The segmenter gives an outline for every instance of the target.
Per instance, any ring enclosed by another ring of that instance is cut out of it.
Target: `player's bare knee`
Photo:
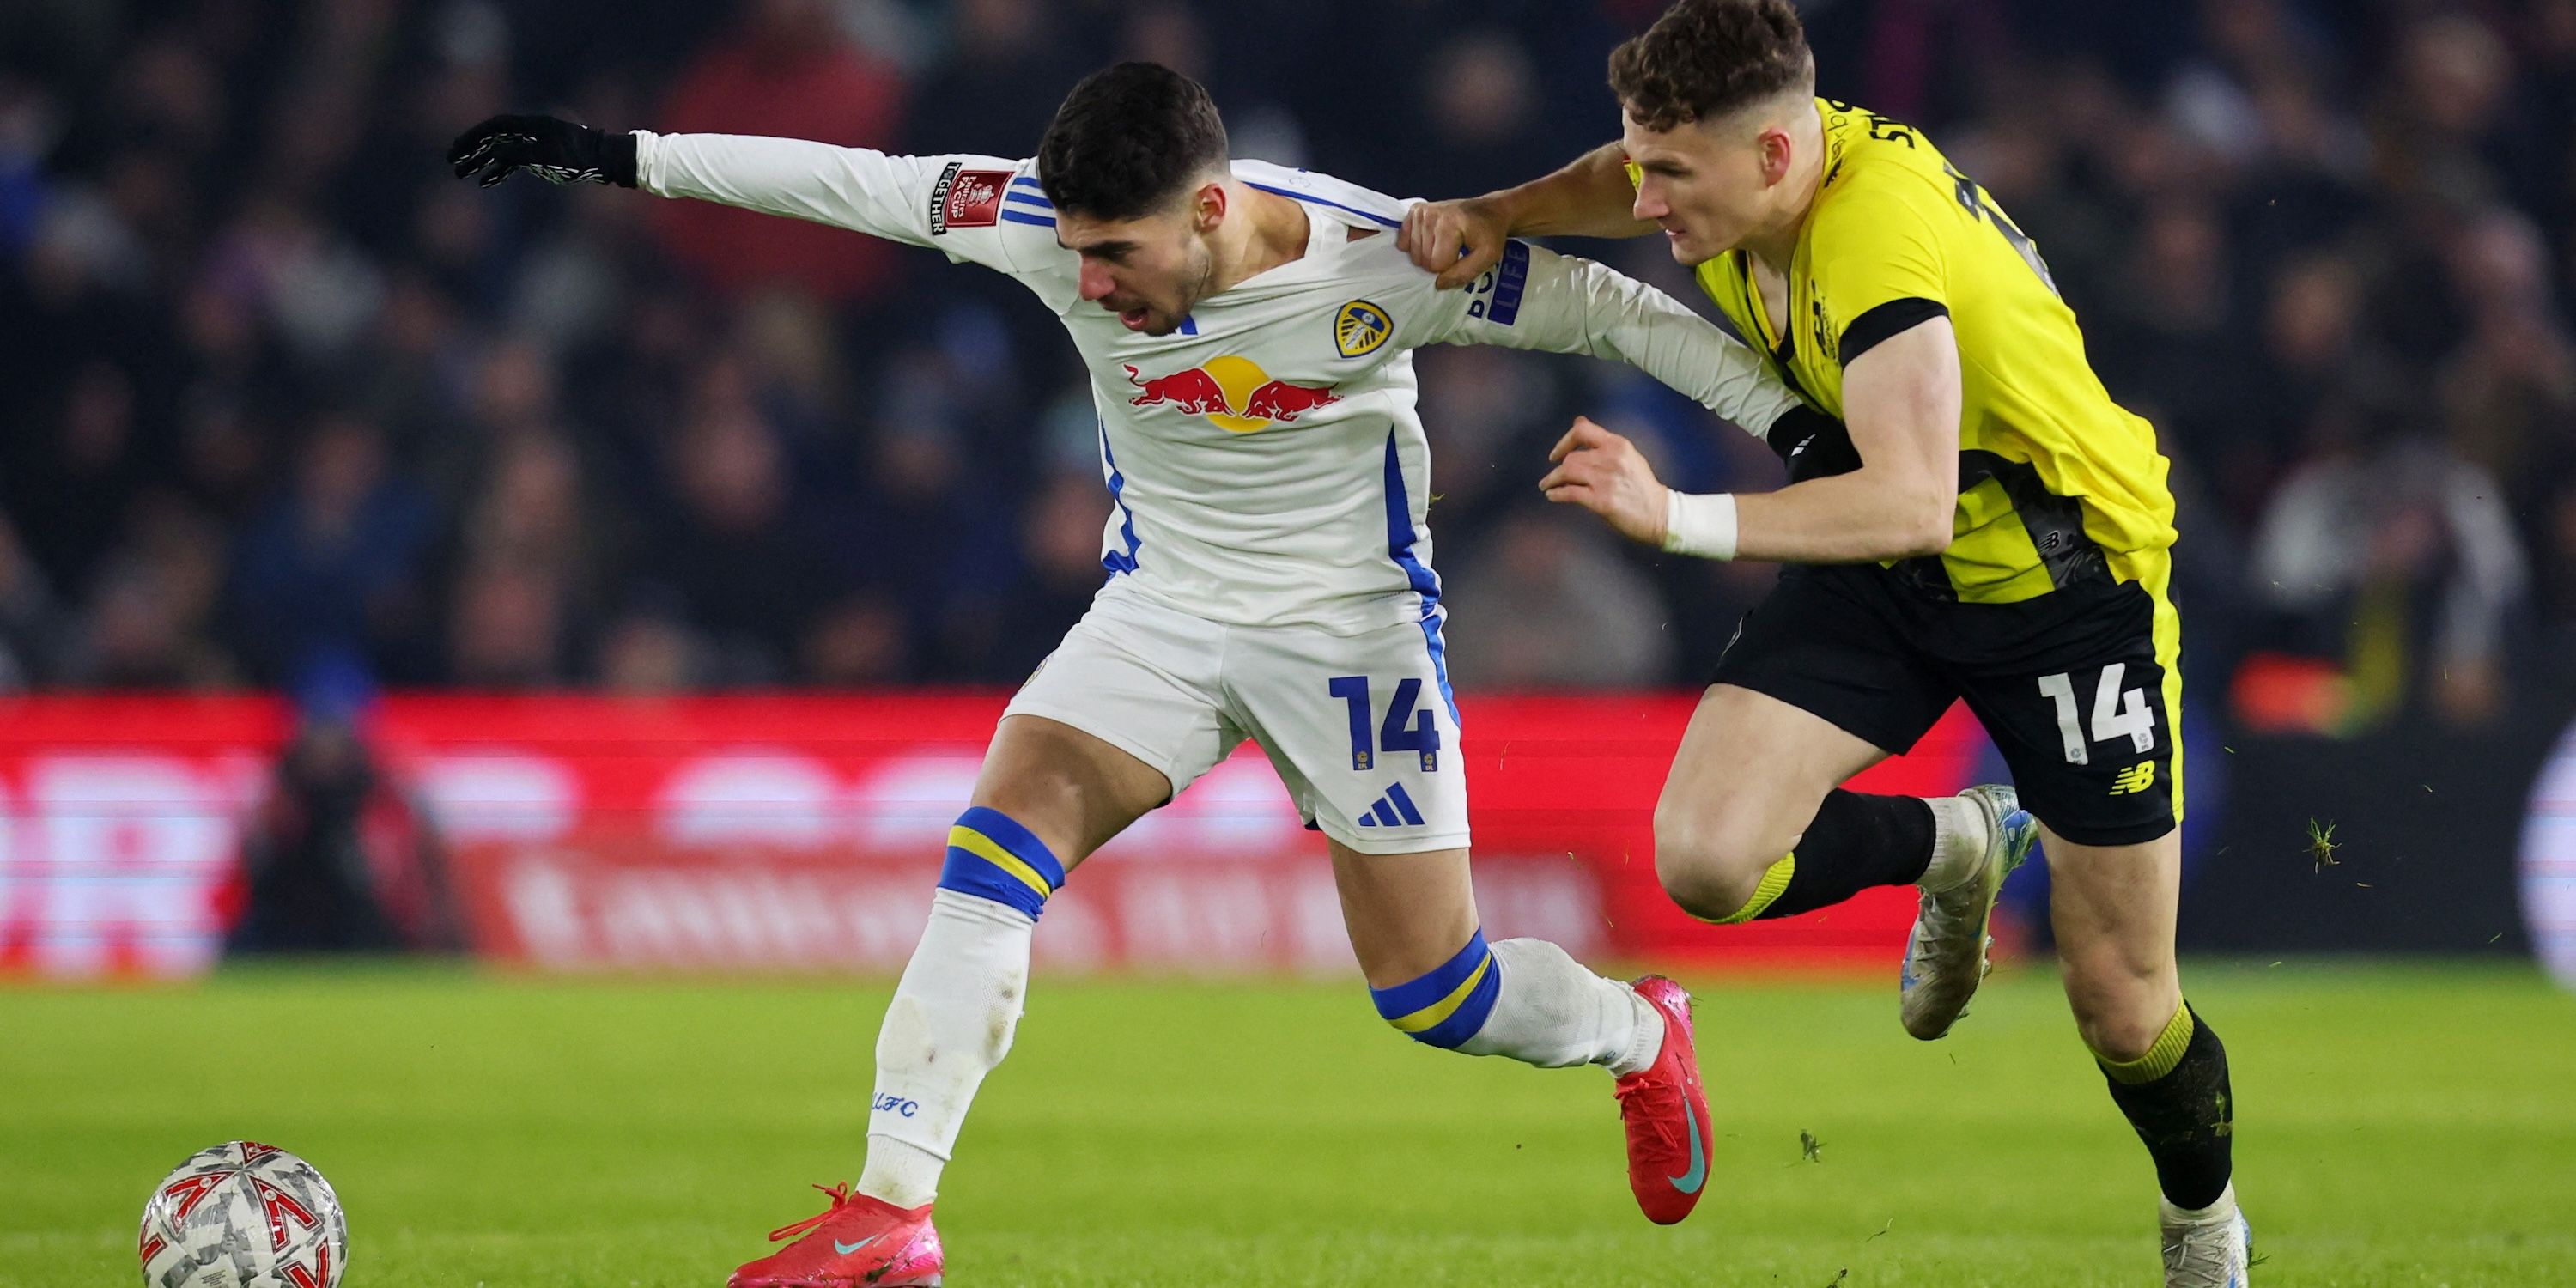
[[[2142,1006],[2107,1008],[2090,1014],[2079,1010],[2076,1017],[2079,1034],[2089,1049],[2103,1059],[2117,1063],[2136,1060],[2148,1053],[2172,1019],[2170,1014],[2146,1019],[2151,1008]]]
[[[2082,969],[2069,960],[2065,989],[2078,1032],[2087,1046],[2099,1056],[2116,1062],[2137,1059],[2149,1050],[2173,1018],[2173,990],[2155,969],[2122,962]]]
[[[1755,893],[1767,869],[1787,849],[1785,844],[1773,850],[1755,829],[1731,822],[1715,811],[1658,806],[1655,822],[1655,861],[1658,878],[1668,896],[1685,911],[1702,920],[1722,921],[1743,908]]]

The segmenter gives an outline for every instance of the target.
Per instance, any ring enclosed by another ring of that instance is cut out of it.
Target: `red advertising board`
[[[370,728],[380,756],[443,836],[471,943],[483,955],[546,969],[894,970],[917,938],[949,825],[966,801],[1000,694],[712,696],[645,703],[579,696],[395,696],[380,704]],[[211,962],[235,905],[241,829],[258,804],[291,716],[270,699],[76,698],[0,701],[0,969],[51,975],[190,972]],[[1463,768],[1472,776],[1479,895],[1489,934],[1547,936],[1584,957],[1686,962],[1892,963],[1912,912],[1908,891],[1883,890],[1824,913],[1747,927],[1707,928],[1672,909],[1653,878],[1650,813],[1692,699],[1658,696],[1464,698]],[[1342,970],[1350,965],[1321,838],[1303,828],[1264,759],[1248,747],[1081,867],[1050,908],[1036,943],[1045,965],[1162,971]],[[1981,735],[1956,712],[1912,755],[1871,770],[1864,787],[1936,794],[1961,786]]]

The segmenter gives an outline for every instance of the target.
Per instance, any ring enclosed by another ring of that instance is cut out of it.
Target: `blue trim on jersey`
[[[1054,209],[1051,202],[1037,192],[1015,188],[1006,193],[1005,202],[1014,201],[1027,203],[1049,211]]]
[[[1014,177],[1011,183],[1011,187],[1026,187],[1043,192],[1043,185],[1036,177],[1026,174],[1022,174]]]
[[[1006,207],[999,212],[999,216],[1002,220],[1048,228],[1056,227],[1055,218],[1038,216],[1015,209]]]
[[[1195,323],[1194,315],[1184,317],[1179,326],[1179,332],[1186,336],[1196,337],[1199,333]]]
[[[1124,553],[1114,550],[1105,551],[1102,560],[1103,567],[1113,576],[1136,571],[1139,566],[1137,558],[1142,543],[1134,531],[1134,513],[1123,499],[1124,479],[1116,465],[1107,440],[1104,424],[1099,424],[1098,429],[1102,459],[1113,503],[1125,518],[1120,529],[1126,544]]]
[[[1409,587],[1421,598],[1420,623],[1439,688],[1455,727],[1463,728],[1445,665],[1445,647],[1440,633],[1444,615],[1440,607],[1440,583],[1435,573],[1414,554],[1416,537],[1394,431],[1389,432],[1385,457],[1385,490],[1390,557],[1406,574]]]
[[[1331,200],[1312,194],[1262,184],[1246,180],[1247,186],[1260,190],[1302,201],[1334,208],[1364,217],[1390,228],[1398,227],[1402,222],[1400,218],[1393,218]]]

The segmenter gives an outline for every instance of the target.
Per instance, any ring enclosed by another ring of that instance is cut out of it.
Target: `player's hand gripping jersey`
[[[1984,191],[1913,129],[1851,105],[1820,99],[1826,167],[1790,270],[1786,334],[1776,334],[1754,286],[1747,252],[1734,251],[1699,265],[1699,282],[1744,336],[1771,352],[1780,370],[1807,401],[1837,422],[1790,459],[1793,479],[1853,469],[1858,461],[1840,428],[1843,368],[1874,344],[1933,316],[1948,315],[1955,331],[1962,378],[1961,463],[1953,539],[1945,554],[1894,564],[1909,583],[1938,597],[1985,603],[2027,601],[2105,567],[2122,582],[2142,579],[2134,556],[2171,546],[2173,503],[2151,425],[2114,404],[2086,360],[2082,335],[2033,244]]]
[[[1078,297],[1078,257],[1062,248],[1032,161],[973,156],[905,157],[789,139],[637,133],[639,186],[662,196],[699,198],[822,222],[936,250],[1013,275],[1060,315],[1086,362],[1101,423],[1103,468],[1113,500],[1103,559],[1121,592],[1221,624],[1314,626],[1346,634],[1435,620],[1440,610],[1425,519],[1430,468],[1409,350],[1430,343],[1479,343],[1603,356],[1633,364],[1758,435],[1796,403],[1758,357],[1672,298],[1593,263],[1515,242],[1498,268],[1468,289],[1442,292],[1394,244],[1403,203],[1327,177],[1246,160],[1233,165],[1238,180],[1302,202],[1310,225],[1305,255],[1205,299],[1182,329],[1161,338],[1128,331],[1112,313]]]

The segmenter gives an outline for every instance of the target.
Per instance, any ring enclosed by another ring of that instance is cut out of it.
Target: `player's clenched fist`
[[[586,182],[635,187],[637,158],[632,134],[613,135],[573,122],[543,115],[503,115],[492,117],[466,130],[452,143],[447,159],[456,178],[479,178],[479,186],[490,187],[520,170],[553,184]]]
[[[1442,289],[1456,288],[1473,281],[1500,260],[1508,234],[1506,221],[1487,198],[1421,202],[1411,207],[1398,231],[1398,247],[1408,252],[1416,265],[1437,275],[1436,285]]]
[[[1557,466],[1539,482],[1548,501],[1577,504],[1603,517],[1619,533],[1642,543],[1661,546],[1666,535],[1667,490],[1633,442],[1579,416],[1571,430],[1551,449],[1550,458]]]

